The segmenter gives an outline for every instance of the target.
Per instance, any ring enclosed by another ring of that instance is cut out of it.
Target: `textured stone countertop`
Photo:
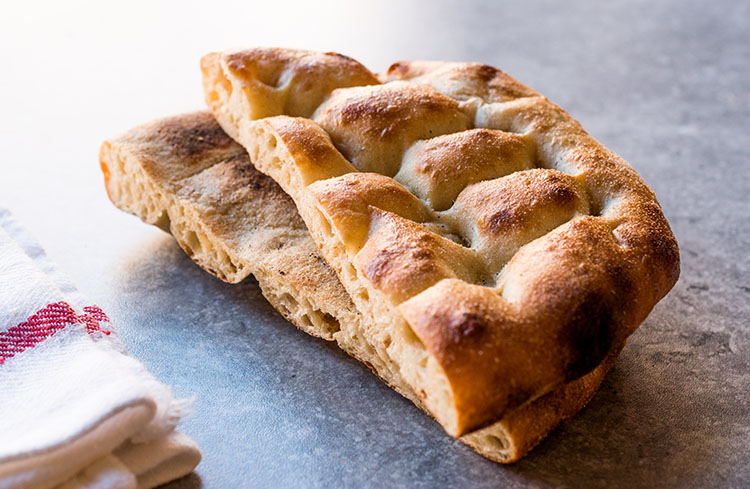
[[[113,8],[106,2],[16,2],[0,17],[0,204],[10,207],[86,294],[109,312],[130,350],[181,396],[195,396],[195,412],[181,428],[201,445],[205,457],[196,472],[169,488],[374,487],[750,487],[750,24],[750,1],[474,2],[380,1],[371,2],[225,3],[219,2],[128,2]],[[397,59],[477,60],[498,66],[567,109],[593,136],[628,160],[655,190],[681,246],[682,274],[678,283],[633,336],[592,403],[518,463],[503,467],[479,457],[337,348],[299,332],[270,308],[251,279],[235,287],[218,281],[194,266],[168,235],[116,210],[107,200],[97,166],[98,145],[105,138],[148,119],[202,107],[198,58],[212,49],[255,44],[342,51],[378,71]]]

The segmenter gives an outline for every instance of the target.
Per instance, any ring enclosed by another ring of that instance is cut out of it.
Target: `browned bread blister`
[[[499,70],[475,63],[406,62],[394,64],[379,79],[348,58],[292,50],[255,49],[209,54],[202,61],[206,99],[221,126],[247,149],[256,167],[273,178],[291,196],[324,257],[335,270],[376,340],[378,355],[395,361],[403,378],[450,434],[457,436],[487,426],[528,403],[596,369],[620,347],[677,279],[679,268],[678,246],[651,190],[623,160],[596,142],[563,110]],[[263,65],[262,77],[247,67]],[[315,93],[315,107],[302,94]]]

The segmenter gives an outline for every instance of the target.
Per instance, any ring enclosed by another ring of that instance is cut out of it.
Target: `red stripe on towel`
[[[0,364],[3,364],[6,359],[35,346],[58,331],[72,324],[83,324],[89,334],[98,331],[109,336],[110,330],[100,329],[100,322],[108,322],[110,318],[97,306],[83,307],[84,314],[77,315],[71,306],[65,302],[61,301],[47,305],[29,317],[23,322],[0,333]]]

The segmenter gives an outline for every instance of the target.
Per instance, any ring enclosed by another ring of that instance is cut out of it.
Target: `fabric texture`
[[[128,355],[104,311],[87,300],[46,256],[43,250],[20,226],[5,209],[0,208],[0,383],[0,489],[93,488],[151,488],[187,474],[199,463],[201,455],[194,441],[174,430],[190,406],[190,401],[174,399],[170,389],[159,381],[138,361]]]

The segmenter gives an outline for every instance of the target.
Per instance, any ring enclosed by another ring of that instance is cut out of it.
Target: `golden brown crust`
[[[480,182],[467,188],[461,194],[450,210],[443,215],[443,221],[451,224],[475,249],[480,250],[480,255],[485,265],[486,281],[496,275],[522,246],[547,233],[553,229],[588,211],[588,201],[579,179],[554,170],[535,169],[513,173],[506,177]]]
[[[148,124],[135,128],[119,137],[118,141],[129,146],[142,159],[144,169],[155,177],[170,185],[174,182],[199,172],[215,163],[219,159],[245,154],[243,148],[232,140],[219,126],[213,123],[213,118],[209,112],[196,112],[158,121],[158,125]],[[159,155],[158,161],[154,161],[154,155]]]
[[[430,221],[431,216],[424,204],[395,181],[376,173],[349,173],[338,177],[314,182],[309,188],[322,208],[333,216],[337,216],[336,225],[348,247],[355,252],[359,251],[367,237],[374,209],[392,212],[397,209],[408,219],[418,222]]]
[[[214,61],[220,62],[223,69],[238,80],[244,80],[245,85],[232,87],[225,85],[221,88],[238,90],[253,94],[252,102],[247,108],[251,111],[254,119],[283,113],[294,116],[310,117],[313,112],[335,88],[375,84],[379,83],[376,77],[363,66],[351,58],[335,53],[324,53],[278,48],[256,48],[209,55],[202,62],[203,69],[215,69]],[[217,94],[209,92],[209,100],[216,100]]]
[[[412,146],[404,156],[403,164],[394,179],[409,185],[417,197],[423,199],[433,210],[440,211],[450,208],[460,192],[471,184],[504,176],[514,172],[532,168],[534,162],[533,149],[522,136],[506,132],[480,128],[445,135],[418,142]]]
[[[323,178],[329,178],[357,170],[334,148],[328,134],[311,120],[297,117],[278,116],[268,118],[266,121],[283,141],[286,149],[298,164],[298,171],[302,179],[300,185],[308,185]]]
[[[396,82],[385,85],[375,85],[335,90],[316,112],[313,120],[329,133],[336,148],[361,172],[376,172],[389,176],[395,175],[404,152],[414,141],[464,130],[470,128],[470,122],[466,114],[460,110],[458,102],[427,86],[404,82]]]
[[[384,85],[335,89],[294,137],[277,129],[273,118],[254,122],[253,93],[242,99],[212,99],[212,88],[228,81],[235,90],[253,82],[236,71],[221,69],[227,61],[222,57],[206,59],[204,70],[207,97],[221,125],[253,153],[255,165],[278,181],[292,197],[328,261],[334,264],[357,307],[388,326],[407,381],[449,433],[459,435],[503,417],[513,409],[595,369],[632,332],[676,280],[679,268],[678,246],[651,191],[626,163],[595,141],[565,111],[498,70],[477,64],[424,62],[398,63],[380,78]],[[330,191],[322,202],[313,182],[341,176],[339,169],[327,174],[323,163],[312,178],[305,165],[306,146],[297,144],[291,151],[285,141],[296,137],[302,141],[322,129],[330,136],[330,142],[358,171],[374,171],[388,177],[396,176],[405,189],[419,196],[437,195],[428,202],[457,199],[449,209],[427,208],[431,222],[411,219],[412,198],[404,197],[404,207],[372,212],[358,221],[356,233],[344,228],[353,209],[379,209],[367,196],[374,195],[376,183],[362,184],[357,192],[342,192],[339,202]],[[440,160],[458,165],[466,188],[440,189],[441,179],[418,179],[405,156],[427,144],[442,149],[438,136],[460,138],[473,127],[513,133],[531,147],[535,169],[480,182],[469,177],[471,170],[482,167],[483,154],[463,151],[460,144],[448,147]],[[415,344],[402,327],[405,321],[420,341]],[[481,205],[481,196],[499,199]]]
[[[432,86],[442,93],[458,100],[466,100],[477,96],[486,103],[502,102],[519,98],[538,95],[538,93],[527,87],[497,68],[484,64],[476,63],[443,62],[433,61],[415,61],[411,62],[398,62],[391,65],[386,72],[380,77],[382,81],[407,80]]]
[[[598,271],[577,266],[581,259],[605,258],[608,249],[594,256],[572,257],[551,247],[523,254],[518,262],[511,262],[506,276],[520,277],[519,282],[505,285],[512,288],[515,295],[507,299],[494,290],[458,280],[443,280],[400,305],[399,309],[421,341],[442,366],[451,385],[458,415],[456,430],[463,433],[477,429],[492,421],[495,412],[507,412],[561,383],[576,379],[596,367],[609,352],[613,345],[623,341],[617,298],[614,294],[605,294],[605,290],[615,291],[616,280],[610,277],[604,262]],[[528,275],[514,274],[515,267],[527,268],[526,256],[535,261],[534,265],[552,267],[542,274]],[[566,235],[556,242],[565,245],[577,239],[576,235]],[[570,269],[562,273],[557,270],[562,265],[570,265]]]
[[[359,253],[355,256],[355,262],[369,281],[396,305],[444,279],[455,278],[472,281],[476,279],[472,272],[477,268],[476,257],[463,247],[428,230],[423,226],[389,212],[373,211],[372,222],[369,227],[371,235]]]

